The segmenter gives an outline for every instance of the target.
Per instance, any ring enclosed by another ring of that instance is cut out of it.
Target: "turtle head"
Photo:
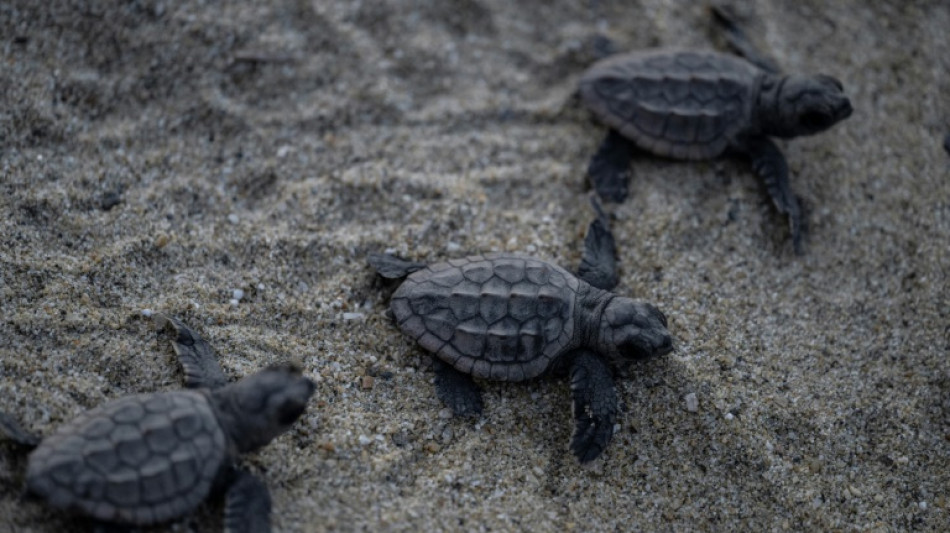
[[[636,360],[669,353],[673,349],[672,338],[667,329],[667,320],[664,314],[651,304],[622,297],[615,297],[605,307],[600,324],[600,351],[617,363],[628,363]]]
[[[212,392],[217,399],[222,425],[239,451],[246,452],[262,447],[290,428],[303,413],[315,387],[312,381],[301,375],[300,368],[292,364],[280,364],[270,366],[237,382]]]
[[[775,98],[775,107],[763,128],[766,133],[782,138],[816,134],[828,129],[851,115],[853,110],[850,101],[844,93],[842,83],[835,78],[827,75],[804,76],[792,75],[777,85],[778,93]]]

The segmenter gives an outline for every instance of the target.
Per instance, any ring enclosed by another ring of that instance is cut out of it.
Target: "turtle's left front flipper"
[[[155,319],[158,323],[175,332],[176,336],[174,347],[185,373],[185,386],[189,388],[218,388],[227,384],[227,379],[214,355],[214,351],[204,339],[176,318],[162,314],[156,314]]]
[[[584,250],[580,266],[578,268],[578,277],[598,288],[605,290],[612,290],[619,282],[619,277],[617,269],[615,240],[609,228],[609,222],[596,198],[592,198],[592,203],[598,217],[591,222],[585,237]]]
[[[263,481],[247,471],[236,469],[234,473],[236,477],[228,489],[226,498],[224,526],[225,533],[270,533],[271,500],[269,492]]]
[[[617,411],[618,399],[611,372],[605,361],[599,356],[587,350],[579,350],[574,358],[570,371],[570,383],[573,400],[573,413],[575,421],[575,430],[571,444],[571,451],[582,464],[596,459],[604,450],[612,438]]]
[[[0,435],[21,446],[32,449],[38,445],[41,439],[37,436],[25,430],[19,422],[6,413],[0,411]]]

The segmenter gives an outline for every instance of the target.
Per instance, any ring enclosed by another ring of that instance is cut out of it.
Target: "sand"
[[[584,171],[605,130],[569,100],[578,77],[610,41],[618,51],[661,46],[719,47],[704,7],[690,2],[508,2],[495,0],[320,2],[16,2],[0,8],[0,407],[43,435],[79,412],[125,394],[177,388],[183,377],[167,337],[150,326],[143,309],[175,314],[210,340],[229,376],[241,377],[268,363],[295,359],[318,384],[314,401],[294,429],[244,462],[272,488],[276,531],[563,530],[942,530],[950,524],[950,410],[948,269],[950,264],[950,158],[940,145],[950,126],[950,55],[947,50],[950,7],[945,2],[757,1],[744,10],[752,34],[789,72],[827,72],[842,80],[856,110],[853,117],[823,135],[780,143],[807,211],[809,234],[803,256],[793,254],[785,222],[743,160],[687,163],[637,156],[629,201],[610,208],[622,266],[620,293],[652,301],[668,315],[677,350],[667,357],[638,364],[619,388],[622,405],[617,434],[601,460],[581,468],[567,450],[572,427],[568,386],[556,378],[521,384],[484,383],[486,411],[478,420],[451,419],[434,394],[429,358],[385,319],[386,295],[365,262],[367,253],[388,250],[418,260],[433,261],[490,251],[524,252],[573,268],[590,218]],[[25,460],[9,445],[0,445],[0,531],[82,531],[83,523],[19,497]],[[155,531],[213,531],[220,527],[221,499],[212,499],[197,514]]]

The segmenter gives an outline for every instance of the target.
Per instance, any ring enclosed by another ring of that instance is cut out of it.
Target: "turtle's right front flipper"
[[[173,344],[185,373],[185,386],[189,388],[218,388],[227,384],[227,379],[215,357],[213,350],[203,338],[174,317],[162,314],[155,314],[155,321],[164,321],[163,326],[175,332],[176,338]]]
[[[400,279],[405,277],[414,272],[425,268],[426,264],[404,260],[388,254],[369,254],[368,261],[381,277],[388,279]]]
[[[483,403],[481,396],[481,391],[470,375],[464,374],[434,356],[433,363],[435,374],[435,383],[437,395],[442,402],[453,411],[455,416],[476,416],[482,413]]]
[[[770,196],[779,212],[788,216],[791,236],[795,253],[800,255],[803,251],[802,240],[804,234],[803,219],[798,200],[792,192],[790,187],[787,162],[779,149],[771,139],[763,138],[749,139],[745,144],[745,148],[752,162],[753,169],[757,176],[762,179]]]
[[[0,434],[18,445],[32,449],[38,445],[41,439],[37,436],[25,430],[19,422],[6,413],[0,411]]]
[[[599,356],[587,350],[580,350],[574,358],[570,371],[570,385],[572,393],[575,428],[571,443],[571,451],[582,464],[596,459],[607,446],[613,435],[618,403],[618,399],[611,372],[605,361]]]
[[[587,172],[589,178],[594,189],[600,198],[607,202],[618,203],[623,202],[627,196],[630,171],[631,155],[634,145],[617,131],[610,129],[597,151],[590,161]]]

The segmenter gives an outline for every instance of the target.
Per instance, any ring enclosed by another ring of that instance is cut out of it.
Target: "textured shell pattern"
[[[27,476],[28,490],[47,499],[52,506],[71,509],[103,521],[125,524],[148,525],[181,516],[198,506],[207,495],[228,451],[227,441],[206,395],[199,391],[181,391],[127,396],[83,413],[45,440],[30,456]]]
[[[649,51],[630,53],[606,59],[590,68],[580,82],[581,97],[598,118],[644,149],[656,154],[681,159],[707,159],[721,155],[741,132],[750,126],[752,111],[762,72],[752,65],[737,57],[711,52],[681,51]]]
[[[491,254],[484,256],[474,256],[431,265],[410,275],[393,295],[391,305],[395,320],[401,329],[426,349],[457,369],[477,377],[507,381],[519,381],[543,374],[556,357],[574,347],[575,301],[580,281],[563,268],[536,259],[502,254]]]

